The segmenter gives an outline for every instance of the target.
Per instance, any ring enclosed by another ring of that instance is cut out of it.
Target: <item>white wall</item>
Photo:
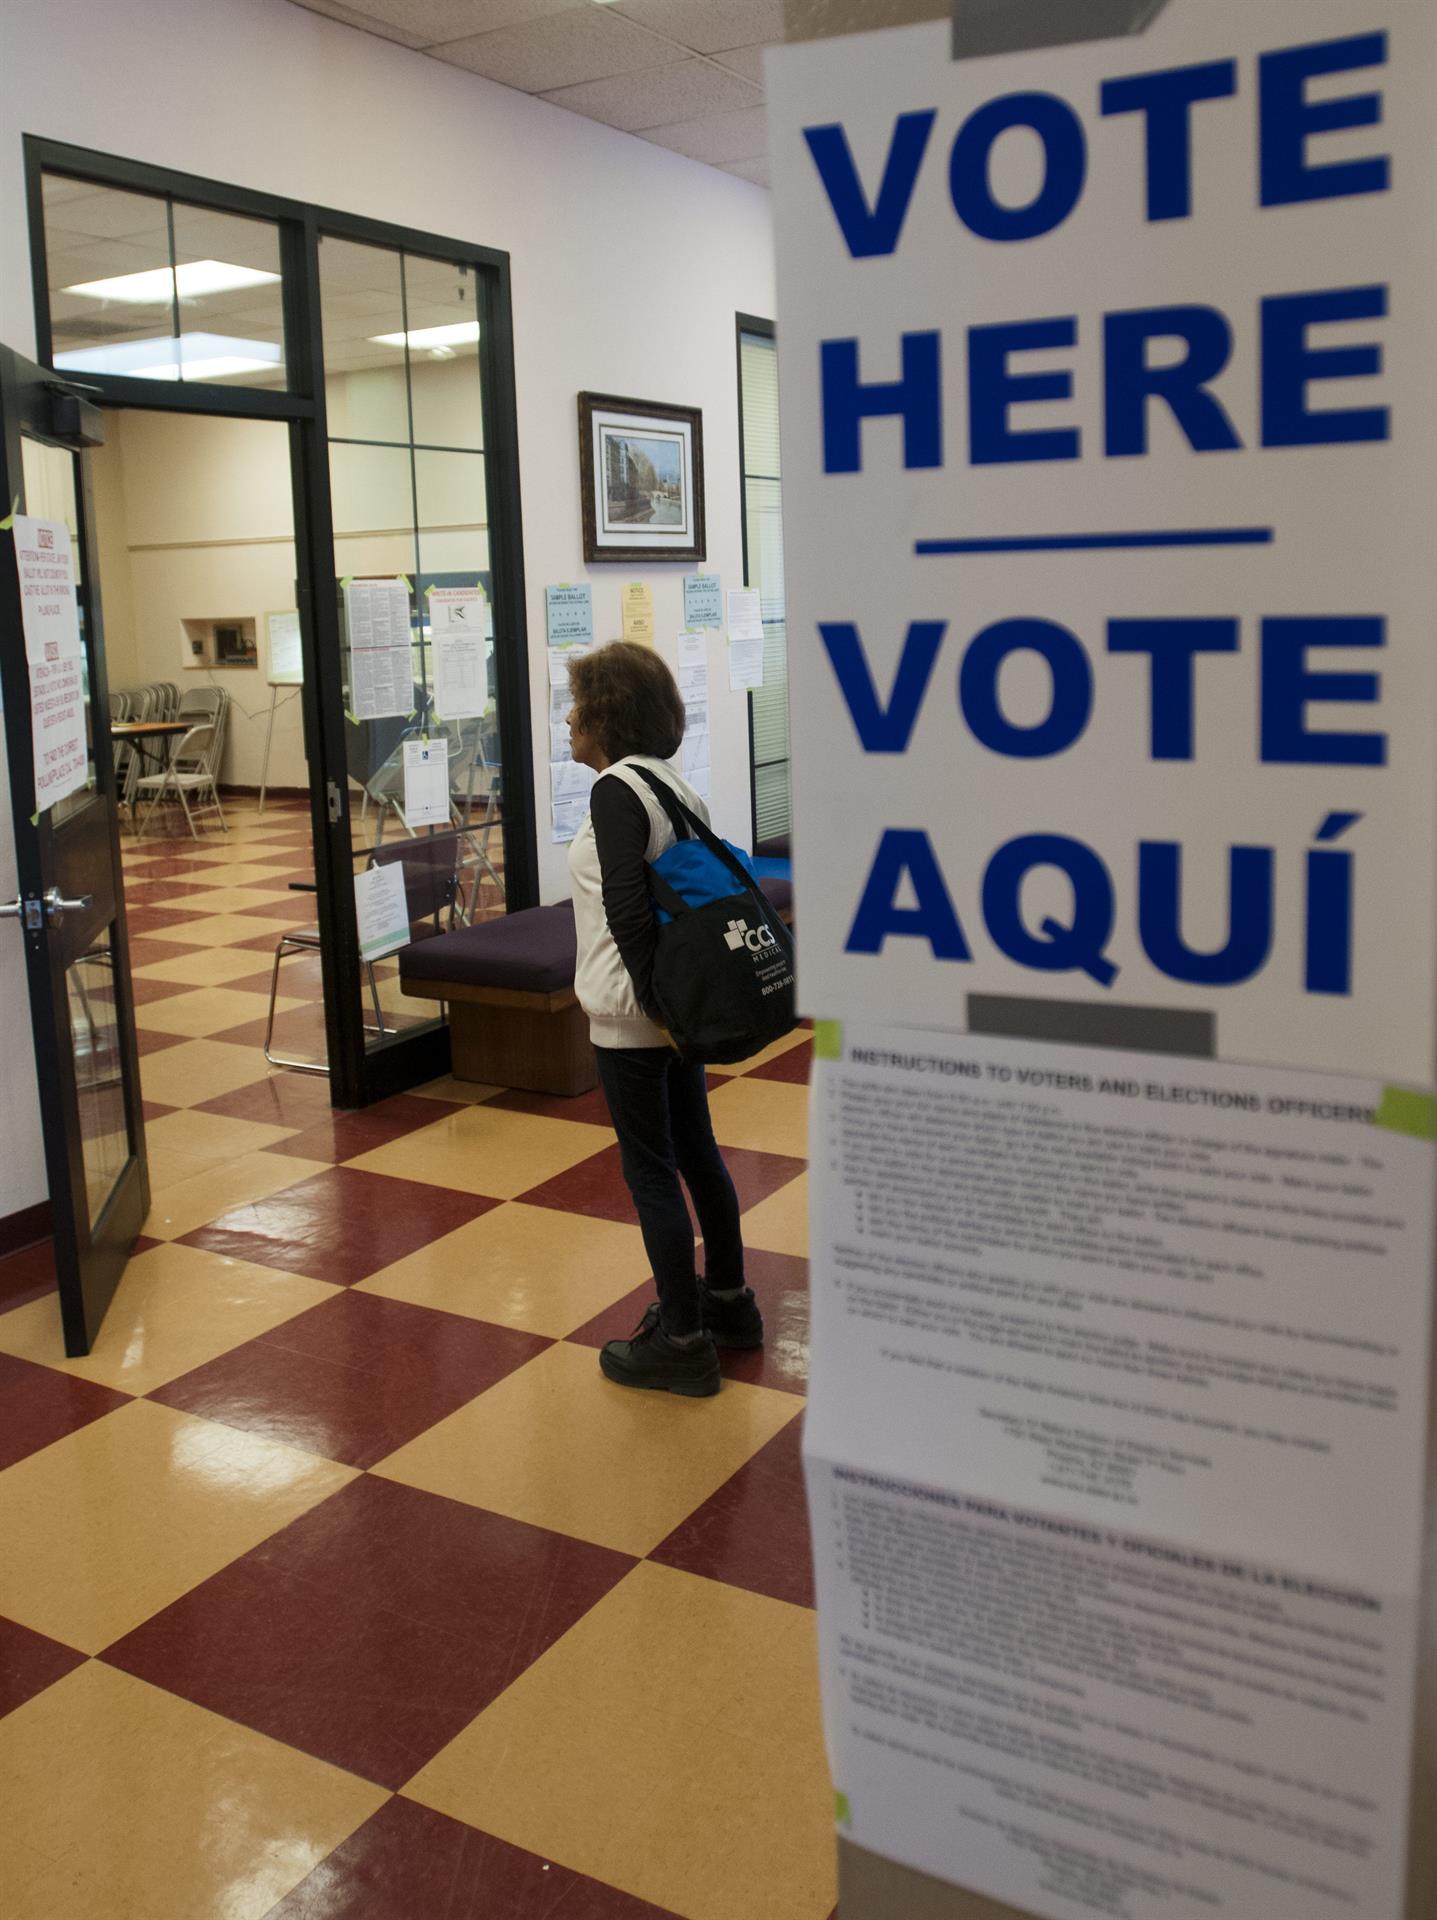
[[[741,573],[734,312],[772,313],[771,227],[767,194],[742,181],[274,0],[50,0],[42,7],[9,6],[0,76],[0,339],[25,352],[34,346],[20,135],[29,132],[509,251],[511,261],[536,763],[547,762],[543,642],[544,582],[591,578],[600,633],[616,632],[619,584],[637,570],[582,567],[575,394],[590,389],[699,406],[704,410],[710,566],[735,585]],[[724,832],[748,837],[744,703],[713,678],[714,812]],[[37,1151],[7,1155],[0,1173],[0,1216],[43,1195]],[[654,584],[660,635],[681,625],[681,567],[643,569]],[[14,1000],[22,970],[17,938],[0,930],[0,992]],[[544,897],[564,890],[564,853],[540,836]],[[6,794],[0,860],[11,864]]]

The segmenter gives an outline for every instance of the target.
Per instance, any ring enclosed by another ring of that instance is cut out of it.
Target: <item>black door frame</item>
[[[332,1102],[356,1108],[448,1070],[449,1032],[443,1026],[370,1052],[365,1047],[344,731],[341,632],[337,600],[321,319],[319,245],[322,236],[402,250],[471,267],[481,298],[480,370],[487,499],[491,502],[490,555],[495,636],[495,673],[504,791],[506,904],[510,912],[537,903],[539,896],[510,267],[508,253],[222,183],[26,134],[23,138],[38,360],[48,364],[53,353],[42,182],[47,173],[277,223],[280,230],[285,360],[290,385],[285,393],[86,373],[81,384],[101,406],[288,421],[304,678],[302,697],[305,748],[311,771],[311,807]]]
[[[25,498],[22,445],[24,434],[67,451],[76,462],[78,594],[89,666],[91,753],[95,781],[93,803],[56,825],[50,808],[25,825],[25,809],[34,803],[34,764],[28,726],[30,688],[17,573],[8,568],[0,578],[0,628],[13,643],[0,650],[0,673],[12,747],[9,758],[19,901],[31,911],[21,919],[65,1353],[71,1357],[87,1355],[151,1206],[113,763],[92,484],[84,451],[50,416],[55,398],[75,390],[64,378],[0,346],[0,485],[6,504]],[[71,965],[113,926],[111,973],[129,1155],[99,1216],[91,1219],[69,993],[60,991],[65,949],[72,951]],[[51,885],[70,897],[88,896],[85,906],[57,923],[44,912],[44,898]]]

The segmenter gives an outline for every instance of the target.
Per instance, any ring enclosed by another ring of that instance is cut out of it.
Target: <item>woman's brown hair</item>
[[[581,728],[596,740],[610,763],[634,754],[665,760],[677,753],[684,735],[686,718],[682,697],[669,667],[653,648],[627,641],[616,641],[574,659],[569,666],[569,681]]]

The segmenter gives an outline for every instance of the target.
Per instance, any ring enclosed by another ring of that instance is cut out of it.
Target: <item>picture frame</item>
[[[578,413],[584,553],[585,562],[693,562],[707,559],[701,409],[584,391],[578,395]]]

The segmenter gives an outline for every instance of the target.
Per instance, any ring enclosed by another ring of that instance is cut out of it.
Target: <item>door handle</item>
[[[40,931],[45,917],[53,927],[60,925],[66,912],[84,913],[93,907],[93,897],[88,895],[69,901],[62,897],[58,888],[51,888],[40,901],[34,898],[17,898],[14,902],[0,904],[0,918],[22,918],[27,931]]]
[[[50,926],[60,926],[67,912],[82,913],[87,912],[93,907],[93,897],[88,895],[71,900],[63,899],[58,888],[51,887],[44,896],[44,905]]]

